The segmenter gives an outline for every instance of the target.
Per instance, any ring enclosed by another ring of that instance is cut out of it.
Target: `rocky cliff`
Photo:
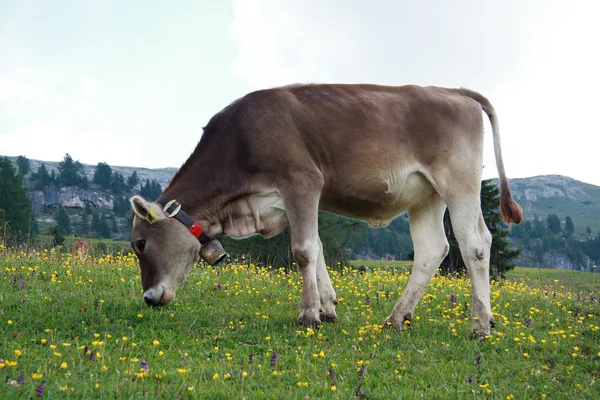
[[[578,181],[568,177],[557,175],[547,175],[524,178],[510,179],[510,186],[515,200],[520,204],[524,211],[524,219],[532,219],[536,217],[545,220],[549,214],[556,214],[564,224],[566,216],[570,216],[575,224],[575,233],[584,234],[589,226],[593,233],[597,233],[600,229],[600,187]]]
[[[112,210],[114,205],[114,196],[108,192],[92,189],[85,190],[77,187],[65,187],[57,188],[53,186],[46,188],[45,192],[39,191],[31,191],[27,193],[32,202],[32,206],[35,211],[43,211],[45,207],[85,208],[86,202],[89,202],[91,207],[101,209]]]

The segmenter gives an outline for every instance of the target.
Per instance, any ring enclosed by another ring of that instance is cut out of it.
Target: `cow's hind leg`
[[[471,279],[472,289],[472,322],[473,334],[481,337],[489,335],[490,327],[494,325],[491,309],[489,278],[489,262],[492,237],[484,221],[480,207],[480,199],[478,195],[471,199],[449,202],[448,206],[454,232],[460,247],[461,253]]]
[[[414,262],[412,272],[406,287],[392,312],[384,323],[390,325],[401,330],[405,322],[411,320],[416,306],[422,297],[426,288],[435,274],[441,262],[447,254],[449,249],[443,226],[443,217],[446,206],[438,194],[434,194],[427,203],[409,211],[410,230],[414,248]]]
[[[321,324],[319,312],[321,303],[317,278],[317,267],[320,251],[320,241],[318,235],[318,206],[322,184],[318,184],[318,179],[308,179],[304,176],[294,178],[278,187],[284,201],[285,208],[291,232],[291,243],[293,256],[302,273],[303,283],[301,302],[301,311],[299,317],[299,323],[311,326]]]
[[[335,291],[331,283],[330,277],[325,264],[322,241],[319,238],[319,254],[317,262],[317,282],[320,300],[320,310],[321,308],[320,319],[324,322],[332,322],[337,320],[336,310],[337,300]]]

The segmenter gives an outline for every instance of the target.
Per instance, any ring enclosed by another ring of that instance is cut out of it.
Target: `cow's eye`
[[[135,243],[136,246],[140,252],[143,252],[146,244],[146,240],[144,239],[140,239],[141,240],[137,240]]]

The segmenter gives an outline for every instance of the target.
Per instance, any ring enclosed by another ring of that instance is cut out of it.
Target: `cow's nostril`
[[[159,305],[159,302],[155,300],[148,296],[144,296],[144,300],[146,303],[148,305],[153,307]]]

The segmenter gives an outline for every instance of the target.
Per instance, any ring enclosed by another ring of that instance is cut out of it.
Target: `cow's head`
[[[148,202],[139,196],[134,196],[131,200],[134,216],[131,244],[139,260],[141,271],[142,285],[144,292],[144,299],[147,304],[154,306],[167,304],[174,298],[176,290],[182,285],[191,271],[194,264],[200,259],[201,243],[181,222],[174,218],[169,218],[158,204]]]

